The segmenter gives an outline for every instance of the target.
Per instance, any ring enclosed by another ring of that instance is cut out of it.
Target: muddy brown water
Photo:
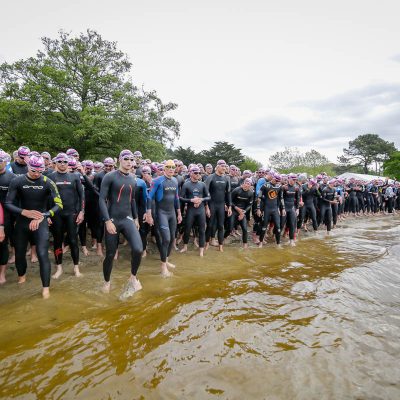
[[[174,253],[171,259],[177,266],[174,276],[165,280],[159,276],[159,264],[155,253],[144,259],[139,274],[144,289],[125,301],[119,299],[129,273],[129,260],[125,248],[113,271],[111,293],[107,296],[99,290],[102,280],[101,261],[93,255],[83,260],[81,279],[73,277],[70,256],[66,256],[65,273],[58,281],[52,280],[50,300],[40,299],[40,283],[37,265],[28,268],[28,282],[20,287],[16,284],[16,270],[8,269],[8,282],[0,288],[1,323],[0,328],[0,398],[41,399],[400,399],[400,217],[383,216],[346,221],[328,237],[323,233],[303,235],[294,249],[284,244],[282,250],[269,245],[244,251],[235,246],[226,246],[224,254],[211,248],[201,260],[195,250],[183,255]]]

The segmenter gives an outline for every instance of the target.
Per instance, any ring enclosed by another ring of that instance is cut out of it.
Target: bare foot
[[[249,248],[248,243],[244,243],[243,246],[244,249],[248,249]]]
[[[258,248],[262,248],[263,246],[263,242],[260,241],[258,244]]]
[[[206,242],[205,246],[205,250],[208,250],[209,248],[209,242]]]
[[[26,281],[26,275],[22,275],[24,276],[19,276],[18,279],[18,283],[21,284],[25,283]]]
[[[164,269],[162,269],[161,272],[162,277],[164,277],[164,278],[173,276],[173,273],[171,272],[166,268]]]
[[[79,266],[75,266],[74,269],[74,273],[76,277],[82,277],[83,275],[79,270]]]
[[[43,299],[48,299],[50,296],[49,288],[48,287],[44,287],[42,290],[42,295]]]
[[[9,258],[8,263],[8,264],[12,264],[15,263],[15,254],[14,254]]]
[[[184,245],[182,249],[181,248],[180,253],[183,253],[187,252],[187,245]]]
[[[6,283],[6,279],[4,277],[0,277],[0,285],[1,285]]]
[[[167,260],[166,265],[168,268],[174,269],[177,267],[175,265],[171,263]]]
[[[69,245],[65,245],[67,246],[63,246],[63,254],[64,254],[69,251]]]
[[[194,244],[196,248],[199,248],[199,244],[197,238],[194,239]]]
[[[218,248],[219,246],[218,250],[221,252],[225,251],[223,249],[223,245],[219,245]]]
[[[32,253],[31,259],[31,263],[37,263],[38,261],[38,259],[35,252],[33,255]]]
[[[117,250],[114,257],[114,260],[117,260],[119,255],[119,251]]]
[[[96,254],[101,257],[104,257],[103,251],[101,243],[98,243],[97,245],[97,249]]]
[[[82,246],[82,251],[85,256],[88,256],[89,254],[89,252],[86,246]]]
[[[142,253],[142,258],[143,258],[147,256],[147,252],[145,249]]]
[[[290,246],[295,247],[296,245],[294,240],[290,240],[289,242]]]
[[[200,254],[199,252],[200,257],[203,257],[204,255],[204,248],[200,248]]]
[[[216,239],[214,237],[211,241],[211,246],[217,247],[219,245]]]
[[[63,273],[63,269],[61,265],[58,265],[57,268],[56,272],[52,275],[53,280],[54,279],[58,279]]]
[[[104,284],[102,288],[102,292],[105,293],[109,293],[110,291],[110,282],[104,282]]]

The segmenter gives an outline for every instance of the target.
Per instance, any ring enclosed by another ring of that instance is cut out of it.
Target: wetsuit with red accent
[[[141,238],[134,221],[137,217],[137,211],[135,197],[136,180],[130,173],[126,174],[118,170],[107,173],[102,180],[101,185],[99,199],[99,204],[101,216],[106,222],[110,220],[114,223],[117,233],[112,235],[106,230],[105,235],[106,255],[103,264],[103,272],[105,281],[109,283],[113,264],[113,260],[118,247],[119,233],[123,234],[127,240],[131,248],[131,273],[136,276],[141,260],[143,249]]]

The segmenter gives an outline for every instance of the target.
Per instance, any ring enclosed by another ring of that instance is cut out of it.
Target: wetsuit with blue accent
[[[53,217],[55,213],[62,209],[63,205],[56,186],[53,181],[44,176],[41,176],[35,180],[28,177],[28,175],[23,175],[17,177],[11,181],[5,204],[8,210],[17,216],[14,231],[15,255],[16,258],[15,263],[17,270],[19,276],[24,276],[27,268],[26,255],[27,246],[30,236],[33,236],[36,246],[36,250],[39,261],[41,278],[43,287],[49,287],[51,267],[48,255],[49,238],[48,217]],[[20,213],[24,210],[35,210],[43,213],[44,218],[37,230],[32,231],[28,228],[31,220]],[[53,198],[54,206],[48,211],[49,197]],[[15,206],[15,199],[18,197],[20,201],[20,206]]]
[[[143,249],[141,238],[134,221],[137,217],[137,211],[135,199],[136,180],[131,173],[126,174],[119,170],[115,170],[106,174],[102,180],[99,198],[99,204],[101,216],[106,222],[111,220],[115,226],[116,230],[116,234],[111,234],[106,230],[105,235],[106,255],[103,264],[103,272],[105,281],[109,283],[112,270],[114,257],[118,247],[119,233],[122,233],[128,242],[131,249],[131,274],[136,276],[141,261]]]
[[[188,244],[189,240],[190,232],[194,224],[197,223],[199,235],[199,247],[204,249],[205,243],[205,233],[206,219],[204,203],[210,200],[211,198],[204,182],[200,181],[194,182],[188,179],[182,186],[180,198],[181,202],[186,203],[187,205],[184,234],[183,239],[184,244]],[[200,198],[203,200],[197,208],[196,208],[191,200],[195,198]]]
[[[83,187],[78,175],[73,173],[67,173],[54,172],[47,177],[56,184],[63,204],[63,209],[52,217],[53,225],[50,227],[54,237],[54,254],[57,265],[61,265],[63,258],[63,251],[62,247],[65,231],[67,234],[71,251],[71,255],[74,265],[79,265],[78,228],[76,221],[77,216],[80,211],[85,211],[85,200]]]
[[[161,261],[166,262],[168,256],[170,255],[174,239],[177,226],[177,220],[176,213],[180,206],[178,190],[178,180],[174,177],[168,178],[165,176],[161,176],[153,180],[151,188],[148,195],[148,201],[147,210],[151,209],[151,203],[154,199],[155,205],[155,219],[156,235]]]
[[[215,236],[216,231],[218,230],[218,239],[219,245],[223,245],[224,235],[225,205],[231,208],[231,192],[230,179],[225,175],[219,175],[215,173],[209,176],[205,182],[207,190],[210,194],[211,198],[209,202],[210,216],[206,232],[206,242],[209,242],[210,238]]]
[[[147,246],[147,237],[150,230],[150,225],[143,221],[144,216],[147,210],[147,203],[148,191],[150,188],[143,179],[136,177],[136,182],[137,184],[135,194],[135,199],[138,211],[139,227],[140,225],[139,232],[142,240],[143,250],[146,250]]]

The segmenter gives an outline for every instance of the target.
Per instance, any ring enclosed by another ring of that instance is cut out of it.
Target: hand
[[[1,226],[0,229],[0,242],[3,242],[5,238],[4,226]]]
[[[151,214],[147,213],[145,215],[144,213],[143,221],[147,223],[151,226],[154,225],[154,222]]]
[[[240,213],[238,216],[238,221],[244,220],[242,219],[246,216],[245,215],[244,213]]]
[[[261,210],[259,209],[256,210],[256,214],[259,218],[261,215]]]
[[[140,226],[138,220],[138,218],[134,219],[134,222],[137,229],[139,230]]]
[[[48,225],[51,226],[53,222],[52,222],[51,218],[47,218]]]
[[[78,225],[82,223],[84,219],[84,214],[81,210],[78,214],[77,219],[76,217],[76,222]]]
[[[28,218],[37,220],[42,219],[43,219],[43,216],[41,212],[40,211],[32,210],[27,210],[23,209],[21,215],[22,215]]]
[[[303,207],[304,206],[304,202],[302,201],[299,202],[299,207]]]
[[[29,229],[32,231],[34,231],[38,229],[40,224],[43,220],[44,219],[42,215],[42,217],[41,220],[37,219],[33,219],[30,223],[29,225]]]
[[[206,217],[209,218],[210,218],[211,214],[209,207],[207,207],[206,210]]]
[[[177,216],[177,222],[179,225],[182,221],[182,216],[180,212],[179,212]]]
[[[227,214],[229,218],[232,214],[232,211],[231,207],[228,207]]]
[[[105,225],[106,225],[107,232],[112,235],[116,234],[117,232],[116,228],[114,224],[111,220],[107,220],[109,221],[106,221]]]
[[[284,208],[281,213],[282,216],[286,216],[286,211]]]
[[[194,208],[199,208],[201,203],[195,203],[194,206]]]
[[[191,199],[191,202],[195,204],[196,205],[200,204],[202,201],[202,199],[198,197],[194,197],[196,198]]]
[[[299,214],[299,209],[296,209],[296,216],[300,215]]]

